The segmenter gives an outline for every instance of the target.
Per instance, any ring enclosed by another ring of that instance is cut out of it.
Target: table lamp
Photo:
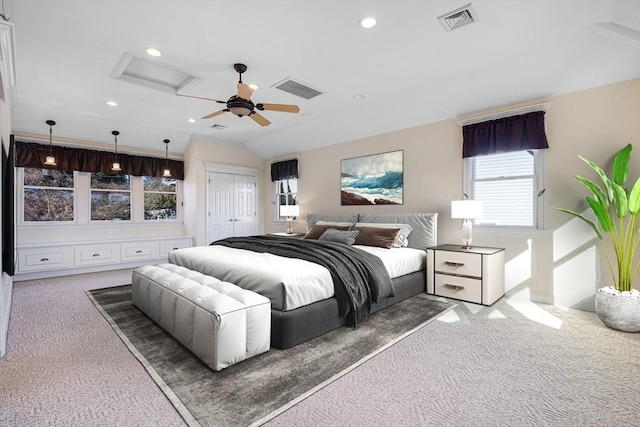
[[[280,205],[280,217],[287,217],[287,234],[293,234],[292,227],[292,222],[293,218],[299,216],[300,211],[298,205]]]
[[[472,220],[482,218],[483,216],[483,202],[474,200],[456,200],[451,202],[451,217],[455,219],[463,219],[463,234],[462,238],[463,244],[463,249],[471,249],[472,237]]]

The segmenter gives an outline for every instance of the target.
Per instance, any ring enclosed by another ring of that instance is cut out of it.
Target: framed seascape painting
[[[396,151],[341,160],[341,205],[396,205],[403,204],[403,150]]]

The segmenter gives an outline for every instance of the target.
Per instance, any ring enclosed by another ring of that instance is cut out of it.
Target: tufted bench
[[[132,296],[134,304],[198,357],[213,370],[217,371],[255,355],[268,351],[270,346],[271,308],[269,300],[265,297],[237,286],[177,265],[166,263],[155,266],[145,266],[135,269],[132,275]]]

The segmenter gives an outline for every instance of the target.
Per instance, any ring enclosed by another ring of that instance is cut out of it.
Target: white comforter
[[[328,269],[312,262],[245,250],[229,248],[224,246],[215,245],[213,246],[202,246],[175,250],[169,253],[170,262],[237,285],[265,296],[271,300],[272,308],[288,311],[334,296],[333,283]],[[364,246],[355,246],[381,258],[392,279],[425,268],[425,251],[408,248],[387,249]]]

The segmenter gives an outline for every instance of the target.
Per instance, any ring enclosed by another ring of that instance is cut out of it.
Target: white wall
[[[586,209],[583,187],[572,178],[577,174],[589,175],[589,169],[577,158],[580,154],[602,165],[611,160],[615,152],[628,143],[634,144],[630,177],[637,177],[640,172],[640,78],[628,81],[547,99],[549,105],[545,118],[550,150],[545,150],[547,231],[523,234],[483,233],[474,228],[474,244],[506,248],[506,289],[518,288],[530,294],[534,300],[549,303],[556,301],[568,306],[575,305],[608,281],[608,273],[596,259],[593,239],[584,242],[585,228],[564,232],[569,216],[553,210],[553,205],[578,210]],[[448,120],[299,153],[300,159],[299,197],[302,218],[309,212],[439,212],[439,243],[455,243],[461,241],[460,222],[450,218],[450,201],[462,197],[462,133],[456,118]],[[340,159],[404,149],[404,204],[400,206],[340,206]],[[269,178],[264,175],[263,184],[266,194],[264,202],[265,212],[270,212],[273,197]],[[265,232],[281,231],[282,226],[272,222],[268,213],[265,217]],[[304,231],[304,221],[297,221],[296,231]],[[560,257],[558,248],[564,245],[565,253]],[[263,167],[267,169],[272,161],[266,160]],[[365,122],[353,126],[366,126]]]

